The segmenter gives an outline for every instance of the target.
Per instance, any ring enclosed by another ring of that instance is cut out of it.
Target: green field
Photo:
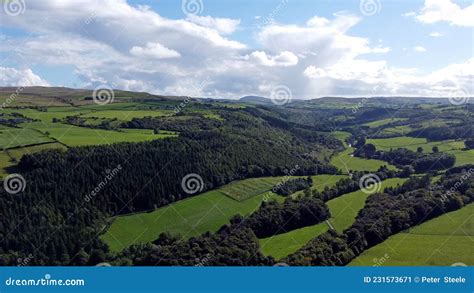
[[[267,256],[273,256],[276,260],[283,258],[296,251],[305,245],[305,244],[319,235],[327,231],[329,228],[325,221],[321,223],[316,225],[294,230],[289,232],[262,239],[259,239],[260,248],[263,254]]]
[[[313,181],[313,185],[310,190],[316,190],[320,192],[322,192],[326,187],[330,188],[334,186],[338,181],[344,178],[348,178],[348,176],[346,175],[318,175],[314,176],[311,176],[311,177]],[[294,193],[294,196],[298,196],[303,195],[304,191],[301,191]]]
[[[157,117],[170,116],[174,114],[174,111],[170,110],[108,110],[104,111],[97,111],[85,114],[80,116],[85,118],[92,117],[112,119],[116,118],[117,119],[123,121],[129,121],[134,118],[153,117]]]
[[[364,207],[366,199],[371,195],[367,194],[360,190],[358,191],[346,194],[331,200],[327,202],[329,208],[331,213],[331,217],[330,221],[334,228],[339,232],[341,232],[345,229],[351,226],[355,219],[359,211]],[[400,185],[407,179],[395,178],[385,180],[381,184],[380,192],[387,187],[396,187],[399,183]]]
[[[474,150],[456,150],[452,151],[448,151],[446,152],[455,155],[456,159],[456,161],[455,166],[459,166],[469,164],[474,164]]]
[[[474,256],[473,252],[474,242],[474,204],[471,204],[457,211],[452,212],[426,222],[409,230],[390,237],[382,243],[364,252],[357,258],[352,261],[349,265],[356,266],[371,266],[375,264],[374,260],[377,260],[386,254],[388,256],[382,265],[387,266],[449,266],[459,262],[470,266],[474,266]]]
[[[389,118],[387,119],[379,120],[363,124],[365,126],[373,127],[377,127],[382,126],[387,124],[401,121],[405,121],[409,119],[406,118]]]
[[[11,128],[4,128],[0,130],[0,148],[5,149],[36,144],[39,144],[48,142],[52,142],[53,140],[49,138],[40,132],[33,129]]]
[[[149,213],[143,213],[119,217],[115,218],[109,230],[100,238],[107,243],[112,251],[119,251],[133,244],[153,242],[162,232],[169,232],[173,234],[178,234],[185,238],[196,236],[208,231],[215,231],[223,225],[228,223],[230,218],[236,214],[247,215],[256,210],[264,199],[276,199],[280,201],[284,201],[284,198],[275,194],[266,192],[243,201],[237,201],[223,194],[219,188],[188,199],[182,200],[161,208]]]
[[[359,157],[353,157],[352,154],[355,148],[349,147],[347,149],[339,153],[334,155],[331,159],[331,164],[341,170],[344,174],[348,174],[350,170],[355,171],[377,171],[381,167],[385,165],[390,169],[394,170],[398,168],[386,162],[378,160],[358,158]]]
[[[222,187],[220,190],[222,193],[238,201],[242,201],[270,190],[279,182],[282,181],[282,177],[267,177],[265,178],[254,178],[238,181],[233,182]]]
[[[445,141],[429,142],[424,138],[415,138],[403,136],[398,137],[383,139],[369,139],[365,142],[368,144],[372,144],[376,146],[377,150],[387,150],[399,148],[406,148],[413,151],[416,151],[418,147],[422,147],[424,152],[431,153],[434,146],[437,146],[441,152],[455,150],[462,150],[465,146],[463,141],[459,141],[449,140]]]
[[[16,160],[20,160],[22,156],[26,154],[30,154],[38,152],[45,150],[54,149],[60,149],[64,150],[67,149],[65,146],[59,143],[46,143],[48,144],[43,144],[30,146],[26,147],[11,149],[7,151],[10,157]]]
[[[59,123],[52,123],[32,122],[30,123],[23,123],[21,126],[26,129],[37,130],[62,143],[68,146],[74,146],[97,145],[125,142],[138,142],[147,141],[169,137],[173,137],[177,135],[170,132],[160,132],[160,134],[153,134],[153,130],[141,129],[122,129],[119,131],[96,129],[81,127]]]

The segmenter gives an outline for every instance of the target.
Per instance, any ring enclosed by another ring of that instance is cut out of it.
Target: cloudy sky
[[[361,0],[319,0],[225,0],[99,0],[93,1],[41,0],[7,0],[0,11],[0,86],[22,86],[43,85],[91,88],[106,85],[114,88],[163,94],[197,96],[220,98],[237,98],[247,94],[269,96],[273,89],[283,86],[290,89],[294,99],[307,99],[325,96],[367,96],[382,95],[445,96],[474,94],[474,59],[473,54],[474,32],[474,5],[472,0]]]

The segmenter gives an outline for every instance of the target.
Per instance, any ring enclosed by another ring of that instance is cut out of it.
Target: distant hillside
[[[258,104],[267,105],[272,104],[272,100],[261,96],[245,96],[239,99],[242,102],[254,104]]]

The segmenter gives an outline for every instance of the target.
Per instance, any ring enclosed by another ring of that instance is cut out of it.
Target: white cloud
[[[414,48],[413,46],[413,50],[416,52],[418,52],[422,53],[427,51],[427,49],[422,46],[415,46]]]
[[[464,8],[461,7],[455,3],[451,0],[425,0],[424,6],[421,11],[417,16],[416,14],[416,19],[421,22],[427,24],[431,24],[439,22],[446,22],[452,25],[468,27],[474,27],[474,3]]]
[[[444,34],[439,32],[433,32],[429,34],[429,36],[434,37],[440,37],[444,36]]]
[[[159,43],[156,43],[148,42],[145,47],[135,46],[131,48],[130,53],[135,56],[140,57],[152,58],[161,59],[176,58],[181,57],[180,53],[174,50],[167,48]]]
[[[188,15],[183,19],[169,19],[144,6],[132,6],[124,0],[117,0],[112,4],[106,1],[91,1],[89,5],[84,5],[84,1],[34,1],[28,2],[27,12],[14,18],[1,13],[1,25],[25,31],[29,37],[9,35],[1,39],[0,53],[7,53],[15,68],[29,68],[33,64],[55,65],[73,67],[77,77],[83,82],[82,86],[93,88],[99,84],[107,84],[114,88],[150,92],[160,94],[235,98],[249,93],[269,96],[274,85],[287,85],[295,98],[312,98],[324,95],[440,95],[455,84],[472,89],[472,71],[463,63],[440,69],[432,74],[421,75],[418,69],[393,67],[384,57],[391,49],[380,41],[357,36],[353,29],[363,20],[359,17],[341,11],[328,18],[315,16],[300,25],[277,23],[269,23],[256,31],[252,49],[242,42],[232,39],[232,33],[239,29],[239,20]],[[28,85],[48,83],[30,71],[10,68],[8,74],[17,78],[7,78],[5,73],[1,72],[0,79],[6,86],[6,79],[12,85],[17,85],[20,77],[29,76],[23,81]],[[54,9],[55,17],[46,18]],[[11,74],[14,69],[20,74]],[[467,64],[472,66],[472,60]]]
[[[31,69],[18,70],[14,68],[4,67],[0,67],[0,86],[49,86],[48,82],[37,75],[33,73]]]
[[[232,34],[238,27],[240,23],[240,20],[231,19],[225,18],[214,18],[210,16],[200,16],[192,14],[187,15],[187,20],[201,26],[209,28],[214,29],[223,34]]]
[[[292,52],[286,51],[283,52],[278,55],[272,56],[266,54],[265,52],[261,51],[255,51],[250,54],[249,59],[254,60],[261,65],[273,67],[274,66],[282,66],[284,67],[289,66],[293,66],[297,64],[298,64],[298,57],[294,54]]]
[[[416,12],[411,11],[403,14],[402,15],[402,16],[407,17],[411,17],[416,15]]]

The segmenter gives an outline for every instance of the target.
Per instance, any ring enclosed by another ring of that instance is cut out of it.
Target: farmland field
[[[456,159],[456,161],[455,166],[459,166],[469,164],[474,164],[474,150],[455,150],[453,151],[447,151],[447,153],[455,155]]]
[[[440,152],[441,151],[461,150],[465,147],[463,141],[457,141],[451,140],[443,141],[429,142],[424,138],[415,138],[403,136],[402,137],[398,137],[383,139],[368,139],[367,143],[373,144],[379,150],[387,150],[399,148],[406,148],[413,151],[416,151],[418,147],[422,147],[424,152],[431,153],[434,146],[438,147]]]
[[[48,133],[50,137],[69,146],[101,145],[122,142],[138,142],[176,136],[176,134],[169,132],[162,132],[159,134],[153,134],[153,130],[141,129],[123,129],[119,131],[96,129],[81,127],[59,123],[50,123],[32,122],[22,124],[21,126],[32,131],[36,129],[45,134]]]
[[[363,124],[366,126],[373,127],[377,127],[385,125],[391,123],[402,121],[406,121],[408,119],[404,118],[389,118],[387,119],[379,120]]]
[[[311,177],[313,181],[313,185],[310,190],[316,190],[320,192],[322,192],[326,187],[330,188],[334,186],[338,181],[344,178],[348,178],[348,176],[346,175],[318,175],[314,176],[311,176]],[[303,190],[298,192],[294,193],[294,196],[298,196],[303,194]]]
[[[152,117],[156,117],[169,116],[175,113],[171,110],[107,110],[105,111],[96,111],[82,115],[80,116],[86,118],[91,117],[104,118],[113,119],[115,118],[122,121],[129,121],[135,118],[141,118],[149,116]]]
[[[331,217],[330,221],[333,226],[338,232],[342,232],[342,231],[350,226],[354,221],[359,211],[364,207],[366,199],[371,195],[366,193],[361,190],[346,194],[331,200],[327,202],[329,208],[331,213]],[[380,191],[388,187],[395,187],[400,184],[401,185],[406,180],[399,178],[392,178],[386,180],[381,183]]]
[[[5,149],[36,144],[44,143],[49,142],[53,142],[53,140],[49,138],[40,132],[33,129],[12,128],[0,129],[0,148]]]
[[[237,201],[242,201],[252,197],[270,190],[280,181],[281,181],[282,177],[268,177],[264,178],[254,178],[238,181],[233,182],[224,186],[219,190],[226,195]]]
[[[474,265],[474,256],[473,252],[474,242],[474,204],[471,204],[457,211],[452,212],[426,222],[409,230],[392,236],[382,243],[364,252],[349,264],[353,266],[371,266],[375,264],[373,259],[378,259],[387,254],[388,258],[384,261],[382,265],[387,266],[449,266],[459,262],[470,266]]]
[[[296,251],[302,247],[308,242],[319,235],[327,231],[329,227],[326,222],[322,222],[322,223],[315,225],[298,229],[285,233],[280,234],[267,238],[259,239],[260,248],[263,254],[268,256],[272,256],[276,259],[280,259],[287,256],[292,253]]]
[[[386,162],[378,160],[370,159],[364,159],[352,156],[354,150],[352,147],[348,147],[347,149],[339,153],[334,155],[331,159],[331,163],[339,169],[345,174],[347,174],[351,171],[377,171],[381,167],[385,165],[390,169],[394,170],[398,168]]]
[[[228,222],[231,217],[237,214],[248,215],[259,207],[264,198],[268,193],[258,195],[243,201],[237,201],[225,195],[219,189],[204,193],[195,197],[176,202],[149,213],[144,213],[126,216],[117,217],[108,231],[101,237],[109,246],[112,251],[119,251],[133,244],[150,242],[156,239],[162,232],[169,232],[173,234],[178,234],[184,238],[189,238],[193,236],[197,236],[207,231],[215,231]],[[285,198],[272,194],[266,199],[276,199],[281,201]]]

